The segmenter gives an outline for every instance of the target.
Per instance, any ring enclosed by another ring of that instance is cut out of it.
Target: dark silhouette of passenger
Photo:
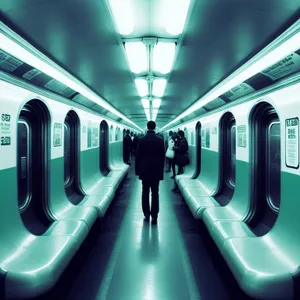
[[[178,132],[179,140],[177,144],[176,143],[174,149],[176,154],[175,158],[175,162],[177,166],[178,164],[178,171],[177,175],[183,174],[184,172],[183,167],[187,165],[189,163],[188,154],[187,155],[188,149],[188,143],[184,135],[184,131],[180,130]]]
[[[172,138],[174,142],[174,148],[173,148],[175,152],[175,156],[174,159],[171,160],[171,164],[173,175],[169,178],[174,179],[176,175],[175,165],[176,155],[177,154],[175,150],[176,150],[179,145],[179,138],[178,133],[174,132],[174,135],[173,133]]]
[[[148,130],[146,136],[140,138],[138,142],[136,151],[135,172],[136,174],[142,182],[142,209],[145,217],[144,220],[148,222],[151,214],[153,224],[156,224],[159,211],[159,181],[163,180],[164,170],[164,161],[165,155],[164,146],[164,142],[162,138],[155,134],[156,123],[153,121],[149,121],[147,124],[147,128]],[[149,193],[151,188],[151,195],[152,193],[151,210],[149,203]]]
[[[138,134],[134,134],[133,142],[132,143],[132,148],[133,154],[135,157],[136,147],[137,149],[137,144],[139,139],[137,135]]]
[[[131,150],[132,140],[130,136],[130,130],[126,130],[126,134],[123,140],[123,150],[124,162],[129,165],[131,164],[130,161],[130,154]]]

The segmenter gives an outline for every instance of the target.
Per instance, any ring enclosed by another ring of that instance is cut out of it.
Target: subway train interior
[[[283,299],[300,299],[300,170],[299,166],[300,70],[300,0],[0,0],[0,299],[134,300]],[[141,205],[142,183],[136,175],[134,147],[128,147],[124,142],[126,138],[135,140],[138,148],[140,139],[147,134],[147,123],[150,119],[156,123],[155,133],[164,141],[166,154],[169,142],[180,131],[188,143],[188,164],[179,172],[178,152],[172,161],[165,157],[164,177],[159,186],[159,211],[157,224],[145,221]],[[170,164],[175,162],[175,174]]]

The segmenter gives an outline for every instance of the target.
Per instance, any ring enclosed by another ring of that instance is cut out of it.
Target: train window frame
[[[278,210],[274,210],[271,206],[268,198],[268,194],[273,185],[268,187],[270,166],[268,164],[269,142],[268,133],[271,127],[269,126],[277,122],[281,123],[278,113],[273,105],[265,101],[261,101],[252,107],[249,117],[250,130],[249,133],[250,139],[249,143],[250,157],[249,164],[250,162],[250,194],[249,196],[251,200],[248,212],[244,220],[256,236],[262,236],[268,233],[273,227],[278,217],[281,204],[281,174],[277,174],[279,182],[277,193],[278,197]],[[280,137],[280,150],[281,152],[281,135]],[[280,152],[280,165],[282,160]]]
[[[236,165],[236,121],[231,125],[230,132],[230,136],[231,138],[229,139],[228,144],[230,144],[230,160],[232,166],[233,164],[232,165],[233,156],[233,149],[235,149],[235,153],[234,157],[235,161],[235,167]],[[228,184],[234,189],[236,186],[236,175],[235,173],[235,178],[233,182],[232,177],[233,176],[228,176],[226,179]],[[235,133],[235,137],[234,142],[233,144],[233,140],[232,135],[233,137],[233,131]],[[236,174],[236,169],[235,172]],[[234,130],[233,129],[234,127]]]
[[[69,175],[66,181],[65,176],[65,165],[64,166],[64,184],[65,188],[70,186],[71,185],[72,185],[74,178],[74,171],[73,173],[71,169],[72,167],[69,168]],[[69,115],[67,115],[64,121],[64,130],[67,126],[66,125],[67,116]],[[71,127],[69,122],[67,120],[68,126],[69,124],[69,135],[72,135],[71,134],[70,130],[71,130],[70,126]],[[65,149],[65,129],[64,131],[64,151]],[[65,159],[65,152],[64,154],[64,161]],[[71,162],[70,160],[70,164],[71,166]],[[71,138],[71,136],[70,136],[70,140]],[[65,162],[63,163],[65,164]]]
[[[29,206],[32,199],[32,177],[30,172],[29,169],[32,158],[31,145],[31,129],[30,125],[26,119],[24,118],[20,118],[17,123],[25,125],[25,126],[27,130],[27,139],[26,137],[27,142],[26,146],[27,156],[26,164],[27,184],[27,193],[26,198],[20,206],[18,202],[18,204],[20,213],[24,213]],[[19,153],[17,149],[17,157],[19,161]],[[17,167],[18,165],[18,160],[17,162]],[[18,199],[19,201],[19,197],[18,195]],[[18,142],[18,137],[17,140]],[[19,178],[19,173],[18,176]]]
[[[275,213],[279,212],[280,207],[275,205],[272,199],[271,194],[271,175],[270,177],[271,172],[271,168],[270,151],[271,147],[270,143],[271,131],[272,126],[277,125],[279,125],[279,129],[281,130],[280,126],[280,122],[279,119],[277,120],[271,121],[266,132],[266,141],[267,145],[266,150],[266,177],[267,175],[266,182],[266,199],[269,206]],[[281,133],[279,136],[281,142]],[[281,158],[280,160],[280,169],[281,167]],[[281,144],[280,146],[280,151],[281,149]]]
[[[195,171],[192,177],[194,179],[198,177],[201,172],[201,162],[202,144],[201,133],[202,125],[200,121],[198,121],[195,126],[195,130],[194,128],[195,134],[195,144],[194,142],[196,149],[195,148],[196,157],[196,161],[195,159],[196,166]]]

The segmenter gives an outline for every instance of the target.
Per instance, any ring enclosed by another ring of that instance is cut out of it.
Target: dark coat
[[[180,139],[179,139],[178,143],[175,147],[175,150],[176,154],[186,154],[188,150],[189,146],[188,148],[188,143],[185,137],[184,137]]]
[[[165,157],[164,142],[162,138],[156,135],[154,131],[148,131],[146,135],[139,139],[136,151],[135,170],[136,174],[140,180],[163,180],[164,170],[164,163]]]
[[[126,134],[123,140],[123,154],[125,162],[127,162],[129,160],[131,145],[132,145],[132,141],[131,137],[127,134]]]
[[[132,148],[135,153],[137,146],[139,138],[136,136],[135,136],[132,143]]]

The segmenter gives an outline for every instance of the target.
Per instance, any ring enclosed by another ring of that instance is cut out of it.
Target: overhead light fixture
[[[129,123],[142,130],[142,129],[122,114],[85,85],[52,61],[11,30],[5,25],[0,21],[0,49],[19,59],[23,62],[44,73],[55,79],[102,107]]]
[[[139,79],[135,79],[135,83],[139,94],[141,97],[147,96],[149,94],[148,87],[148,83],[146,79],[137,78]]]
[[[165,78],[161,78],[159,79],[154,79],[153,82],[152,93],[153,95],[158,97],[162,97],[164,93],[166,85],[166,80]]]
[[[200,99],[172,121],[163,127],[161,130],[190,114],[194,111],[204,106],[211,101],[217,98],[221,95],[255,75],[274,65],[276,63],[282,60],[300,48],[300,21],[298,21],[274,41],[237,70]]]
[[[163,42],[159,42],[154,46],[153,55],[153,70],[161,73],[162,74],[166,74],[170,72],[171,70],[175,54],[175,43]]]
[[[158,113],[158,109],[153,109],[152,112],[152,120],[155,121]]]
[[[132,1],[130,0],[109,0],[109,4],[111,8],[113,16],[119,32],[122,35],[127,35],[133,32],[134,28],[133,15],[133,10]]]
[[[164,6],[162,9],[163,13],[162,14],[162,19],[161,21],[165,29],[169,34],[174,35],[178,35],[182,33],[185,23],[190,3],[190,0],[164,0],[163,2]]]
[[[155,109],[159,109],[161,103],[161,99],[153,99],[152,102],[152,108]]]
[[[144,109],[146,116],[148,121],[150,121],[150,109]]]
[[[132,72],[137,74],[147,70],[148,66],[147,49],[144,43],[142,42],[126,42],[125,44],[125,48],[129,63],[130,68]]]
[[[142,99],[141,100],[142,104],[144,109],[150,109],[150,103],[149,99],[144,98]]]

